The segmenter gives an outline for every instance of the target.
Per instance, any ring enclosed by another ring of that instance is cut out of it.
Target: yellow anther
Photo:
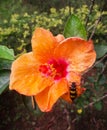
[[[56,74],[56,70],[53,66],[53,64],[48,64],[49,68],[49,71],[48,72],[51,77],[54,78]]]

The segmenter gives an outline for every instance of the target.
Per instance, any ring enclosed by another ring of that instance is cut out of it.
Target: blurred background
[[[97,25],[95,33],[93,39],[95,43],[99,43],[104,44],[106,43],[105,38],[107,41],[106,33],[107,35],[107,7],[106,0],[101,0],[103,1],[97,0],[81,0],[77,1],[73,0],[18,0],[20,1],[12,0],[0,0],[0,44],[2,44],[14,49],[15,51],[15,55],[20,54],[30,50],[30,42],[33,31],[36,27],[43,27],[52,31],[55,36],[59,33],[63,33],[65,23],[68,17],[73,13],[79,17],[85,26],[87,24],[86,28],[89,36],[91,34],[97,20],[101,15],[101,18],[99,24]],[[93,7],[91,12],[90,15],[88,15],[90,11],[89,12],[90,9],[91,3]],[[86,24],[87,18],[88,16],[88,24],[87,22]],[[102,9],[103,11],[102,15],[101,13]]]

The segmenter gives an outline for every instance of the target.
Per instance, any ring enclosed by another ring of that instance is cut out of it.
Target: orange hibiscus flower
[[[75,82],[77,87],[77,96],[81,95],[83,89],[82,89],[80,85],[81,81],[81,74],[89,68],[95,61],[96,57],[96,53],[95,53],[92,41],[86,41],[80,38],[76,37],[72,37],[65,39],[64,36],[59,34],[58,36],[54,37],[51,32],[42,28],[37,28],[34,33],[32,39],[32,49],[33,51],[22,55],[13,62],[11,70],[10,82],[10,86],[8,87],[12,90],[15,90],[20,93],[29,96],[34,96],[37,103],[39,107],[42,111],[50,111],[57,100],[61,97],[67,101],[71,101],[70,96],[70,92],[69,88],[71,87],[72,82]]]

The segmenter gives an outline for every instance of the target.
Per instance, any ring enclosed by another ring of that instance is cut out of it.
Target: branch
[[[66,109],[65,108],[66,117],[68,125],[68,126],[67,130],[71,130],[71,125],[70,121],[71,121],[68,110]]]
[[[96,0],[91,0],[91,3],[88,15],[87,16],[85,25],[87,28],[87,25],[89,21],[89,17],[92,12],[95,1]]]
[[[97,20],[95,21],[95,25],[91,34],[89,38],[89,40],[92,39],[93,36],[96,30],[97,26],[99,23],[101,19],[103,12],[104,8],[104,4],[101,10],[101,13]]]
[[[84,109],[88,108],[89,107],[102,100],[106,98],[107,96],[107,94],[101,97],[95,101],[92,102],[85,106],[84,105]],[[73,123],[79,118],[76,118],[72,120],[72,124]]]
[[[96,63],[81,75],[83,75],[88,72],[92,69],[97,65],[102,62],[106,57],[107,59],[107,54],[105,54],[101,59],[96,62],[94,62]]]
[[[89,38],[89,40],[92,39],[92,38],[95,33],[97,26],[99,23],[101,19],[102,15],[102,13],[97,20],[96,19],[95,25],[91,34]]]
[[[69,15],[71,15],[71,1],[70,0],[68,1],[69,11]]]
[[[107,94],[101,97],[95,101],[92,102],[85,106],[84,105],[84,109],[85,109],[92,106],[93,105],[98,102],[106,98],[107,96]]]

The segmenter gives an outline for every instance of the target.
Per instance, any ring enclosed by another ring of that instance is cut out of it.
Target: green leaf
[[[105,55],[106,52],[107,54],[107,45],[95,44],[95,50],[97,54],[97,59],[100,58]]]
[[[0,59],[0,70],[4,70],[5,69],[6,70],[10,70],[12,62],[13,61],[9,60]]]
[[[88,76],[88,80],[93,83],[95,82],[95,80],[92,76]]]
[[[10,71],[9,71],[4,70],[0,71],[0,94],[2,94],[3,90],[4,92],[7,87],[8,87],[9,81]]]
[[[87,35],[86,30],[81,21],[77,16],[73,15],[71,15],[68,19],[66,24],[65,25],[64,32],[64,36],[67,37],[80,37],[84,39],[87,39]]]
[[[105,84],[107,80],[105,75],[100,74],[97,81],[99,85],[101,85]]]
[[[13,49],[10,49],[5,46],[1,45],[0,46],[0,57],[1,59],[14,60],[14,54]]]
[[[102,107],[102,102],[100,100],[98,103],[97,101],[94,105],[94,106],[97,110],[101,111],[103,106]]]

